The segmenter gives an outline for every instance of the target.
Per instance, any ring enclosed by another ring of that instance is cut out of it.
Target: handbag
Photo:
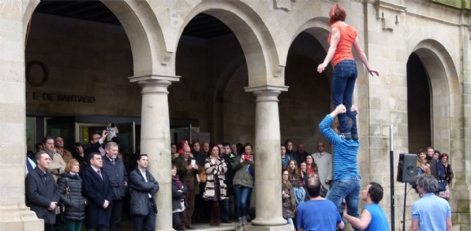
[[[207,181],[207,175],[205,170],[203,170],[198,174],[199,180],[199,182],[202,183],[206,183]]]
[[[445,191],[446,191],[447,181],[443,179],[442,178],[441,176],[439,181],[438,179],[438,190],[437,190],[438,192]]]

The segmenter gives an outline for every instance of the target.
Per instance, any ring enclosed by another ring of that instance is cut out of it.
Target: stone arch
[[[167,54],[166,44],[162,32],[160,25],[147,2],[106,0],[102,0],[102,3],[109,8],[118,19],[123,27],[129,40],[133,56],[134,74],[136,76],[148,75],[156,73],[158,68],[157,64],[166,65],[169,60],[171,55]],[[28,5],[23,16],[23,25],[24,31],[25,33],[31,18],[32,14],[41,1],[28,1]],[[163,73],[159,72],[159,74],[173,74],[171,73]],[[170,72],[175,71],[172,67]],[[148,33],[148,31],[152,31],[152,33]]]
[[[452,130],[458,126],[453,123],[452,118],[459,117],[459,108],[461,104],[459,78],[455,65],[447,49],[438,41],[431,39],[426,39],[421,41],[414,47],[413,52],[417,54],[425,67],[429,79],[431,96],[432,138],[433,146],[437,147],[443,152],[449,152],[451,148]]]
[[[216,5],[209,1],[204,1],[193,8],[186,16],[178,33],[178,38],[180,38],[186,25],[199,13],[205,13],[217,18],[225,24],[232,30],[241,46],[248,66],[249,78],[249,86],[274,85],[283,85],[282,71],[285,66],[279,65],[279,59],[274,41],[266,26],[258,14],[251,8],[242,2],[236,1],[228,1],[220,2]]]

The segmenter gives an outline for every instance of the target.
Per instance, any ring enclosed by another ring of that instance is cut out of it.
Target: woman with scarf
[[[219,226],[221,221],[220,212],[219,202],[223,200],[228,199],[226,192],[227,187],[224,181],[224,175],[227,171],[227,166],[223,158],[219,157],[219,150],[218,146],[213,146],[211,150],[211,154],[205,161],[204,168],[207,174],[207,180],[203,196],[203,199],[207,200],[212,202],[211,208],[210,223],[211,226]]]
[[[296,207],[296,202],[294,196],[294,190],[289,180],[289,171],[287,170],[283,170],[282,173],[282,206],[283,218],[287,220],[287,224],[294,224],[293,219],[295,215]]]
[[[440,162],[438,163],[440,176],[442,176],[441,174],[443,174],[443,179],[447,182],[446,189],[446,191],[439,192],[439,196],[445,199],[449,199],[450,195],[449,184],[451,184],[451,182],[454,176],[454,174],[450,164],[448,162],[449,156],[447,153],[443,153],[440,157]],[[443,172],[443,173],[441,172],[442,170]]]
[[[56,190],[60,195],[60,200],[65,206],[64,218],[66,222],[66,231],[80,231],[82,226],[83,221],[85,218],[85,210],[86,200],[82,194],[82,181],[79,175],[80,168],[79,163],[76,159],[70,159],[65,168],[65,173],[63,173],[61,178],[58,179],[58,185]]]
[[[172,164],[172,168],[171,172],[172,176],[172,202],[173,224],[173,228],[176,230],[185,230],[184,225],[182,221],[183,217],[183,213],[186,207],[185,197],[188,191],[188,188],[179,180],[179,176],[177,174],[177,170],[176,166]]]

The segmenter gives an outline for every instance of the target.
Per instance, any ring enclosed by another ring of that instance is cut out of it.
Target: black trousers
[[[184,225],[182,220],[183,218],[183,213],[185,212],[175,212],[177,213],[173,213],[172,217],[173,221],[173,229],[178,230],[180,230]]]
[[[106,230],[113,231],[119,231],[120,229],[120,224],[122,216],[122,214],[123,200],[113,200],[110,206],[111,208],[111,212],[110,225],[108,229]]]
[[[45,226],[44,230],[47,231],[55,231],[54,224],[45,224]]]
[[[109,228],[108,227],[100,226],[96,228],[87,228],[86,231],[105,231]]]

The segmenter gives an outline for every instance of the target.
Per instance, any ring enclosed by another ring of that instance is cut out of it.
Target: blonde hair
[[[65,171],[66,172],[71,172],[72,167],[76,164],[79,164],[80,167],[80,165],[78,161],[76,159],[72,159],[66,164]]]

